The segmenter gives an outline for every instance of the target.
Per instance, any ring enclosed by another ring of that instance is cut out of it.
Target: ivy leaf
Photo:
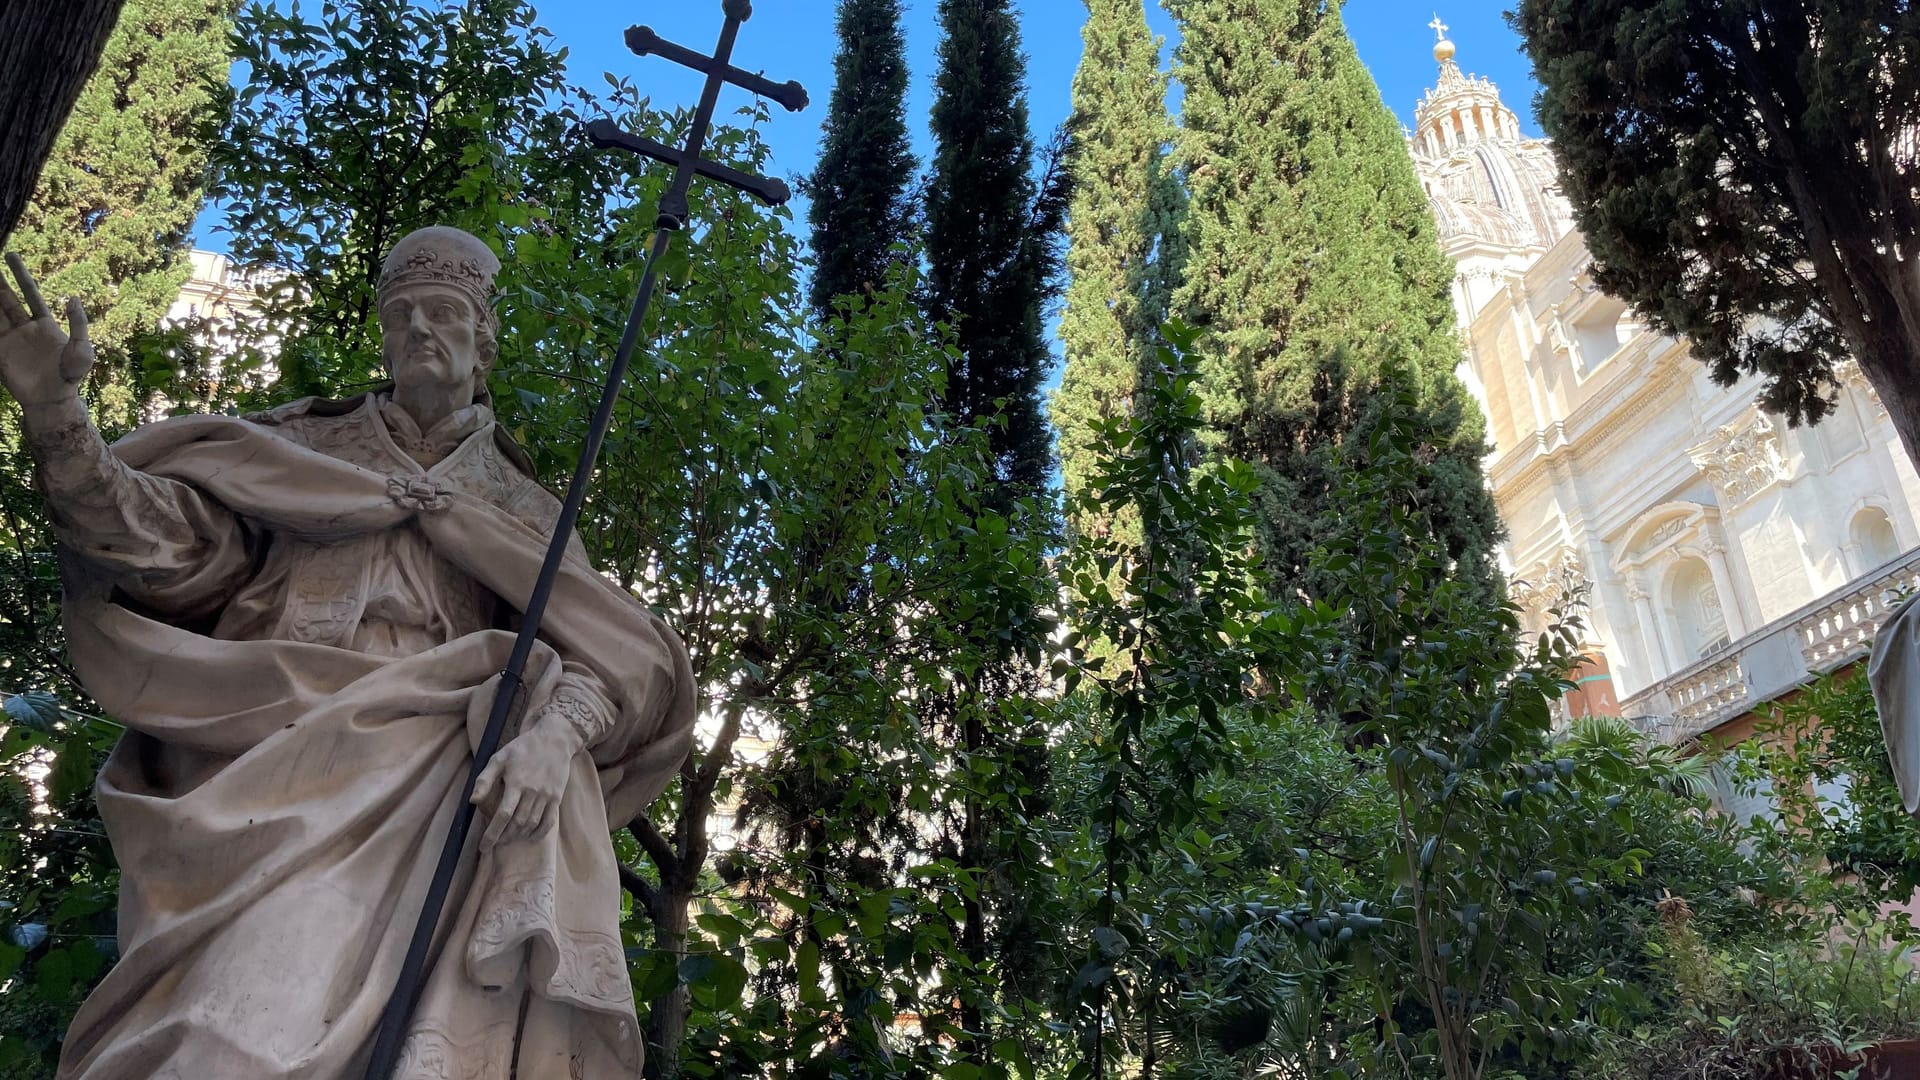
[[[680,961],[678,968],[678,976],[681,983],[691,987],[704,981],[712,971],[716,954],[700,952],[690,954]]]
[[[817,1004],[822,997],[819,985],[819,950],[817,944],[811,940],[804,940],[799,947],[796,956],[796,962],[799,996],[803,1004]]]
[[[66,949],[56,948],[44,955],[36,966],[37,981],[44,997],[53,1001],[60,1001],[68,996],[73,986],[75,975],[72,958]]]
[[[1068,991],[1069,999],[1078,999],[1083,992],[1104,986],[1114,973],[1110,965],[1089,964],[1084,965],[1077,973]]]
[[[57,723],[63,719],[64,713],[57,698],[41,690],[8,696],[3,705],[5,715],[12,722],[44,734],[55,734]]]

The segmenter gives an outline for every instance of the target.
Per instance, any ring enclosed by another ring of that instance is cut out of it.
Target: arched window
[[[1677,627],[1681,646],[1690,657],[1703,658],[1725,647],[1730,641],[1721,600],[1710,569],[1700,558],[1688,557],[1679,561],[1669,578],[1669,607]]]
[[[1891,561],[1901,554],[1901,547],[1892,523],[1885,511],[1876,507],[1868,507],[1856,514],[1850,527],[1851,540],[1860,557],[1859,573],[1864,573]]]

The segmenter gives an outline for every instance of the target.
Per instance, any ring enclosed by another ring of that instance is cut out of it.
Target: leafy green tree
[[[835,299],[886,287],[888,265],[900,257],[895,248],[912,240],[907,193],[916,165],[910,146],[904,110],[908,79],[900,0],[841,0],[837,26],[840,44],[835,64],[835,84],[825,124],[820,158],[804,188],[810,202],[811,247],[815,262],[809,301],[817,319],[824,323],[831,315]]]
[[[1616,795],[1641,779],[1633,760],[1600,746],[1577,760],[1551,746],[1552,709],[1577,658],[1578,622],[1564,609],[1522,663],[1514,664],[1515,609],[1509,602],[1488,606],[1405,502],[1405,492],[1421,481],[1424,431],[1402,419],[1416,414],[1414,392],[1388,368],[1388,420],[1372,434],[1366,469],[1343,469],[1336,496],[1353,511],[1313,554],[1334,584],[1271,627],[1267,649],[1275,679],[1293,700],[1311,702],[1320,720],[1349,719],[1354,743],[1368,748],[1363,761],[1381,771],[1390,823],[1359,862],[1357,897],[1305,888],[1310,907],[1338,909],[1353,899],[1371,899],[1384,923],[1355,948],[1355,961],[1368,969],[1381,1023],[1353,1048],[1369,1069],[1411,1071],[1414,1059],[1430,1059],[1449,1080],[1477,1080],[1509,1067],[1577,1059],[1587,1009],[1620,994],[1619,980],[1607,971],[1556,968],[1550,961],[1554,940],[1584,923],[1603,883],[1625,882],[1640,872],[1644,850],[1615,851],[1609,838],[1632,827]],[[1343,944],[1331,925],[1318,921],[1300,926],[1310,941]],[[1326,662],[1343,639],[1355,645],[1352,657]]]
[[[54,144],[34,195],[8,245],[26,261],[48,295],[79,297],[89,310],[89,331],[97,345],[118,349],[133,335],[154,330],[189,275],[184,242],[201,205],[206,173],[205,131],[224,86],[229,62],[227,37],[235,0],[129,0],[117,29],[107,41],[98,73],[81,93],[68,122]]]
[[[1539,119],[1554,143],[1566,195],[1595,258],[1595,282],[1637,308],[1661,331],[1681,335],[1722,385],[1754,373],[1766,379],[1762,402],[1797,423],[1818,421],[1830,409],[1838,364],[1854,359],[1883,399],[1910,458],[1920,462],[1920,290],[1905,256],[1920,242],[1920,195],[1912,165],[1913,133],[1920,124],[1920,71],[1909,45],[1920,16],[1905,0],[1673,4],[1650,0],[1523,0],[1513,15],[1540,83]]]
[[[1920,822],[1907,813],[1893,771],[1873,694],[1864,670],[1856,669],[1822,677],[1793,699],[1777,705],[1749,749],[1753,771],[1770,779],[1775,805],[1791,828],[1765,835],[1765,843],[1780,859],[1832,866],[1848,876],[1854,906],[1902,905],[1920,885]]]
[[[1388,369],[1387,422],[1371,436],[1366,469],[1342,469],[1337,497],[1353,510],[1311,552],[1324,592],[1276,606],[1268,570],[1249,557],[1258,479],[1241,463],[1191,469],[1185,450],[1203,418],[1178,329],[1134,415],[1096,424],[1097,470],[1084,500],[1134,506],[1159,542],[1141,548],[1083,533],[1061,560],[1077,628],[1121,646],[1118,659],[1075,653],[1059,767],[1059,894],[1056,965],[1077,972],[1057,1007],[1081,1024],[1083,1065],[1095,1077],[1130,1059],[1147,1075],[1232,1078],[1262,1066],[1333,1075],[1578,1076],[1596,1023],[1618,1029],[1649,1016],[1661,980],[1643,947],[1665,892],[1692,897],[1717,933],[1776,938],[1787,929],[1741,891],[1783,900],[1797,894],[1792,875],[1736,849],[1736,830],[1705,818],[1703,761],[1644,744],[1623,726],[1588,722],[1558,745],[1547,732],[1578,637],[1573,612],[1516,668],[1512,607],[1484,605],[1405,505],[1424,456],[1409,388]]]
[[[542,212],[584,213],[622,177],[618,168],[583,169],[583,163],[604,156],[566,136],[582,119],[581,95],[564,82],[562,54],[522,0],[352,0],[315,21],[295,9],[253,2],[240,13],[234,31],[235,59],[248,65],[247,83],[228,92],[228,117],[210,152],[217,196],[230,207],[224,223],[237,262],[278,271],[267,296],[271,327],[283,337],[276,363],[280,395],[343,391],[367,382],[378,352],[374,290],[381,261],[392,242],[416,228],[435,223],[463,227],[504,249]],[[513,250],[509,265],[545,258],[547,246],[531,243],[528,258]]]
[[[1082,31],[1084,50],[1074,81],[1070,169],[1074,192],[1068,215],[1067,286],[1059,330],[1066,362],[1050,407],[1064,486],[1070,496],[1084,490],[1093,468],[1094,422],[1130,412],[1141,366],[1167,313],[1168,292],[1178,273],[1178,187],[1166,157],[1173,130],[1165,108],[1167,81],[1159,66],[1159,44],[1147,27],[1144,4],[1134,0],[1088,0],[1089,18]],[[1077,519],[1076,529],[1119,530],[1139,541],[1137,524]]]
[[[1073,1021],[1077,1039],[1062,1052],[1081,1061],[1081,1075],[1106,1076],[1125,1058],[1138,1059],[1143,1075],[1240,1076],[1248,1063],[1228,1060],[1262,1043],[1274,1012],[1294,992],[1303,957],[1276,920],[1296,914],[1296,862],[1273,846],[1288,830],[1290,794],[1303,793],[1331,774],[1336,787],[1354,775],[1336,738],[1323,726],[1281,732],[1252,691],[1268,585],[1252,545],[1254,473],[1240,462],[1195,470],[1190,451],[1202,420],[1188,330],[1172,324],[1147,356],[1133,410],[1092,424],[1093,474],[1069,509],[1094,519],[1130,514],[1153,541],[1145,544],[1113,533],[1080,532],[1062,559],[1062,580],[1072,598],[1071,624],[1099,649],[1074,649],[1064,681],[1069,695],[1059,779],[1057,965],[1075,973],[1055,1006]],[[1260,783],[1271,753],[1288,763],[1272,786]],[[1343,813],[1315,814],[1330,835]]]
[[[943,397],[948,412],[965,425],[992,423],[993,475],[1017,491],[1039,491],[1050,468],[1049,438],[1038,395],[1052,361],[1041,323],[1054,286],[1058,238],[1066,208],[1069,181],[1057,149],[1048,155],[1048,173],[1036,182],[1017,21],[1010,0],[940,0],[942,35],[932,117],[935,152],[926,203],[926,308],[931,319],[955,326],[956,339]]]
[[[1454,269],[1438,249],[1433,221],[1399,128],[1346,35],[1338,7],[1304,0],[1173,0],[1182,38],[1175,52],[1175,75],[1186,90],[1176,154],[1189,191],[1187,266],[1174,309],[1203,332],[1197,344],[1209,450],[1247,460],[1258,470],[1262,546],[1277,579],[1290,585],[1305,578],[1314,541],[1338,528],[1343,511],[1333,495],[1346,468],[1366,468],[1370,434],[1386,420],[1381,402],[1402,399],[1385,386],[1387,361],[1397,361],[1422,451],[1422,467],[1402,496],[1421,530],[1439,538],[1456,573],[1490,603],[1500,591],[1492,552],[1501,527],[1480,471],[1484,421],[1454,374],[1461,357],[1449,294]]]
[[[926,314],[953,331],[940,402],[955,427],[986,429],[988,453],[982,469],[992,492],[975,527],[1028,539],[1053,532],[1050,513],[1036,513],[1026,500],[1041,494],[1051,463],[1049,435],[1041,411],[1040,388],[1052,360],[1042,327],[1045,306],[1054,294],[1058,239],[1069,193],[1060,145],[1049,150],[1045,175],[1035,179],[1017,21],[1009,0],[942,0],[939,9],[942,31],[932,119],[935,151],[926,199]],[[986,1069],[994,1057],[995,965],[1022,962],[998,930],[1021,925],[1028,892],[1012,886],[1024,873],[1017,844],[1020,791],[1037,787],[1045,746],[1030,736],[1020,703],[1032,691],[1046,627],[1036,612],[1048,596],[1038,593],[975,611],[968,634],[987,661],[955,674],[952,694],[934,719],[961,772],[958,804],[937,817],[943,856],[972,876],[1006,867],[1021,873],[994,873],[1003,888],[990,891],[977,882],[959,897],[954,928],[962,958],[948,969],[959,1010],[960,1049],[970,1066]]]
[[[905,113],[908,76],[900,0],[840,0],[834,84],[818,162],[802,188],[808,196],[814,266],[808,301],[814,329],[831,347],[863,353],[870,320],[899,301],[897,269],[912,257],[914,218],[906,196],[917,163],[910,149]],[[766,831],[778,844],[759,879],[797,889],[806,911],[793,917],[817,963],[826,963],[839,992],[833,1004],[857,1003],[838,1034],[843,1056],[871,1070],[884,1055],[882,1034],[889,1019],[870,1015],[888,1000],[875,969],[852,941],[822,933],[822,912],[832,912],[848,878],[875,878],[875,850],[906,851],[901,807],[865,786],[839,783],[858,755],[886,759],[887,743],[867,741],[852,717],[865,714],[860,687],[874,685],[856,662],[823,678],[815,702],[833,701],[830,719],[797,710],[786,725],[788,736],[741,814],[741,825]],[[893,369],[894,357],[863,357],[878,373]],[[800,872],[784,877],[791,868],[778,853],[795,849]],[[828,586],[798,599],[809,604],[827,599],[833,588]]]

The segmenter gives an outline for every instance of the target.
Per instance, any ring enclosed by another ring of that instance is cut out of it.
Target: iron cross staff
[[[522,686],[523,676],[560,565],[576,521],[655,288],[657,268],[675,232],[685,227],[688,217],[688,192],[694,175],[707,177],[753,195],[769,205],[783,204],[791,195],[783,182],[737,171],[702,156],[721,85],[729,83],[777,101],[791,112],[805,108],[808,94],[797,82],[778,84],[729,64],[740,25],[751,17],[751,0],[722,0],[725,19],[715,54],[708,56],[661,39],[646,26],[628,29],[625,41],[636,55],[654,54],[707,75],[685,148],[675,148],[626,132],[605,118],[591,123],[586,131],[595,147],[631,151],[674,166],[674,177],[658,208],[655,234],[641,281],[512,650],[501,676],[486,726],[478,745],[397,983],[382,1016],[366,1076],[367,1080],[390,1080],[422,987],[427,955],[474,818],[473,793],[478,778],[497,749],[509,714]]]

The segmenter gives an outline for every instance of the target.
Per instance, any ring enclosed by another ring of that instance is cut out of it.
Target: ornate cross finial
[[[1435,31],[1437,41],[1444,41],[1447,30],[1450,29],[1440,18],[1436,12],[1432,21],[1427,25]]]
[[[726,19],[716,51],[710,56],[665,40],[647,26],[633,26],[624,35],[628,48],[638,56],[655,55],[707,75],[694,121],[684,148],[671,147],[625,131],[605,117],[589,123],[586,132],[595,147],[631,151],[675,167],[673,182],[659,205],[659,221],[662,228],[677,229],[685,226],[688,216],[687,194],[692,177],[697,174],[741,190],[772,206],[785,203],[791,195],[784,181],[743,173],[701,156],[719,89],[727,83],[775,100],[790,111],[799,111],[808,105],[808,94],[798,82],[779,84],[731,65],[730,59],[739,25],[752,16],[750,0],[722,0]]]

